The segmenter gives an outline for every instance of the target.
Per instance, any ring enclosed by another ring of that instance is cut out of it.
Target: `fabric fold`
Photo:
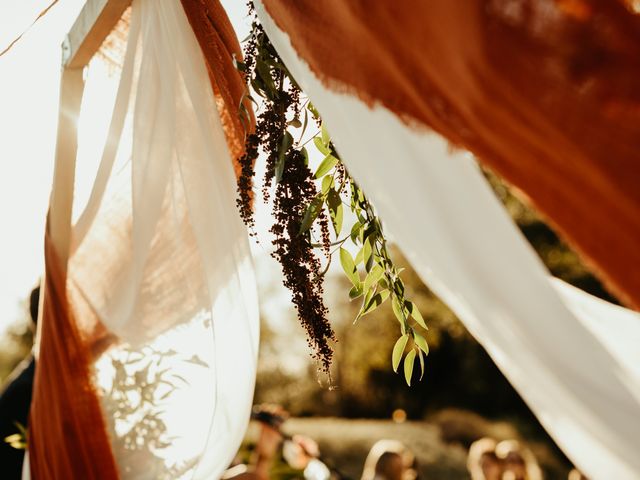
[[[255,380],[259,331],[257,295],[247,233],[236,211],[233,162],[219,109],[222,105],[230,112],[239,107],[214,93],[210,75],[223,76],[230,72],[208,65],[179,0],[133,0],[126,51],[112,119],[92,193],[86,205],[74,205],[82,210],[79,223],[70,228],[71,246],[66,277],[55,276],[57,265],[47,241],[47,302],[55,302],[56,308],[44,308],[31,426],[30,461],[32,478],[205,479],[217,478],[229,464],[238,449],[249,419]],[[92,121],[89,109],[79,121]],[[224,49],[223,35],[214,39]],[[219,15],[221,29],[229,21]]]
[[[364,1],[264,0],[264,6],[281,30],[287,32],[296,51],[304,58],[315,76],[335,90],[350,93],[370,105],[383,105],[409,126],[438,132],[454,145],[474,153],[476,157],[522,191],[623,302],[640,309],[640,180],[640,89],[636,88],[640,70],[640,16],[632,9],[632,2],[620,0],[534,0],[408,1]]]
[[[65,275],[61,272],[59,260],[48,234],[45,238],[45,254],[44,299],[42,303],[39,326],[37,363],[30,417],[29,443],[30,475],[33,479],[75,478],[114,480],[119,478],[115,461],[106,432],[106,426],[96,389],[92,382],[92,356],[87,332],[78,327],[72,307],[68,303]]]
[[[472,156],[462,150],[452,150],[447,141],[435,133],[408,127],[396,113],[377,104],[372,106],[337,85],[323,82],[294,48],[287,34],[281,30],[259,2],[258,16],[276,50],[321,115],[346,166],[376,206],[385,225],[425,283],[451,307],[475,338],[480,342],[565,453],[590,479],[636,479],[640,469],[636,448],[640,441],[640,382],[635,345],[640,341],[640,315],[596,299],[563,284],[557,286],[489,187]],[[304,9],[304,1],[291,8]],[[627,337],[626,343],[612,340]],[[603,328],[612,332],[602,336]]]
[[[234,160],[236,175],[240,175],[240,167],[237,161],[244,153],[246,135],[252,131],[255,123],[252,104],[246,94],[247,88],[242,75],[237,68],[237,62],[241,62],[243,58],[241,48],[234,30],[219,0],[202,0],[198,2],[191,0],[180,0],[203,53],[216,98],[231,155]]]

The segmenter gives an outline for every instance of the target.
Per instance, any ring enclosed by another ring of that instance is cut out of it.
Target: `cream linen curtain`
[[[179,0],[134,0],[121,78],[107,140],[90,198],[72,229],[67,285],[71,306],[79,322],[97,318],[106,330],[97,333],[94,346],[95,376],[120,476],[124,479],[217,479],[236,453],[247,426],[253,396],[259,332],[257,294],[246,229],[237,215],[233,167],[202,54]]]

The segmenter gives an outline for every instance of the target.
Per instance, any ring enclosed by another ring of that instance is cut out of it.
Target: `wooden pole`
[[[83,68],[98,50],[105,39],[114,28],[126,9],[131,5],[132,0],[87,0],[78,17],[71,28],[63,45],[63,66],[70,68]]]
[[[48,225],[49,234],[59,259],[62,271],[66,274],[66,269],[70,246],[71,222],[75,175],[75,168],[77,149],[77,125],[84,87],[83,74],[83,68],[64,68],[62,72],[57,137],[55,155],[55,162],[52,191],[50,199]]]
[[[85,67],[94,55],[130,5],[132,0],[87,0],[79,15],[68,34],[62,46],[62,72],[60,92],[60,103],[53,184],[50,201],[48,225],[50,237],[58,255],[62,271],[66,274],[67,265],[70,247],[71,223],[77,149],[77,126],[84,88],[83,72]]]

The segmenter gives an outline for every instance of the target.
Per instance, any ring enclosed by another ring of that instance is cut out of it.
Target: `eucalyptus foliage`
[[[322,283],[333,258],[338,255],[343,270],[351,285],[348,298],[361,304],[354,323],[389,300],[399,324],[400,335],[393,349],[392,368],[397,372],[401,364],[407,384],[411,383],[415,361],[419,361],[422,377],[429,348],[425,338],[427,326],[417,306],[406,297],[400,269],[394,263],[389,253],[382,223],[365,193],[348,173],[318,112],[308,100],[304,101],[299,86],[275,50],[255,16],[253,6],[248,4],[254,19],[251,33],[244,43],[245,59],[236,61],[238,69],[246,76],[248,85],[247,97],[257,105],[255,97],[261,99],[263,111],[258,115],[256,131],[247,136],[247,153],[241,160],[243,174],[239,180],[239,207],[246,224],[253,227],[251,187],[259,148],[267,155],[264,200],[269,200],[271,184],[275,190],[275,215],[278,221],[271,231],[276,234],[276,252],[273,256],[282,263],[286,286],[291,290],[299,318],[307,330],[310,343],[328,373],[331,355],[327,353],[327,339],[335,339],[326,319],[326,309],[322,303],[314,308],[305,308],[305,302],[319,303],[317,284]],[[299,262],[307,263],[307,270],[296,272],[290,258],[291,252],[301,252],[315,259],[299,258]],[[324,158],[313,173],[309,168],[309,152],[306,148],[314,148]],[[296,191],[296,181],[308,185],[311,180],[314,190]],[[245,97],[241,107],[243,122],[248,126],[250,117],[245,108]],[[345,223],[345,208],[350,209],[353,224],[347,227]],[[318,254],[326,257],[326,267],[319,269]],[[345,246],[350,242],[357,251],[355,258]],[[290,204],[293,197],[304,205]],[[308,132],[312,125],[315,130],[308,139]]]

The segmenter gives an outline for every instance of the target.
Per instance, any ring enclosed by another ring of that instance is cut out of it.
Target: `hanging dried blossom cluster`
[[[339,251],[340,262],[352,286],[349,295],[351,300],[362,298],[362,303],[357,319],[375,310],[389,298],[402,332],[393,350],[392,367],[397,371],[404,356],[404,372],[407,383],[411,382],[414,364],[417,359],[424,374],[424,357],[429,353],[425,336],[426,324],[415,304],[405,298],[405,290],[400,275],[389,254],[381,222],[364,193],[348,174],[318,113],[310,103],[301,101],[302,92],[275,50],[255,16],[251,2],[248,7],[254,18],[252,31],[245,44],[243,62],[237,62],[237,68],[247,76],[248,87],[262,102],[254,132],[247,136],[245,155],[240,159],[241,173],[238,183],[238,207],[242,218],[252,231],[255,226],[252,206],[255,165],[261,152],[266,159],[262,198],[266,202],[272,201],[275,222],[271,229],[275,249],[272,255],[282,266],[284,284],[289,290],[300,321],[307,332],[309,344],[323,371],[328,373],[333,353],[331,343],[337,340],[327,317],[328,312],[323,300],[323,281],[334,254]],[[309,166],[309,156],[305,145],[311,141],[324,158],[313,173]],[[348,234],[341,238],[344,205],[348,205],[355,220]],[[310,139],[303,141],[309,122],[319,129]],[[359,250],[355,258],[343,246],[350,240]],[[328,261],[323,269],[320,254]],[[292,134],[295,129],[299,132],[297,142]]]
[[[237,203],[243,220],[250,226],[254,226],[252,215],[252,189],[255,162],[260,152],[264,152],[266,159],[266,171],[264,179],[263,199],[267,203],[272,196],[275,222],[270,231],[275,235],[274,243],[275,251],[271,254],[281,265],[284,278],[284,285],[289,289],[301,323],[308,333],[308,341],[324,371],[328,373],[333,352],[329,342],[335,341],[335,335],[327,318],[328,311],[323,300],[322,264],[314,251],[310,231],[302,232],[305,209],[313,201],[317,194],[313,173],[309,168],[307,159],[300,149],[294,148],[293,136],[287,130],[290,124],[300,124],[300,89],[289,81],[281,62],[265,69],[265,62],[277,57],[272,47],[266,43],[266,37],[259,24],[254,24],[253,33],[246,45],[243,69],[249,71],[257,65],[260,69],[259,75],[252,75],[252,86],[264,98],[264,108],[257,118],[255,132],[249,135],[246,144],[246,153],[240,161],[242,170],[238,183],[239,196]],[[323,212],[318,217],[322,243],[327,252],[330,244],[328,219]],[[275,190],[272,194],[269,187],[275,180]]]

